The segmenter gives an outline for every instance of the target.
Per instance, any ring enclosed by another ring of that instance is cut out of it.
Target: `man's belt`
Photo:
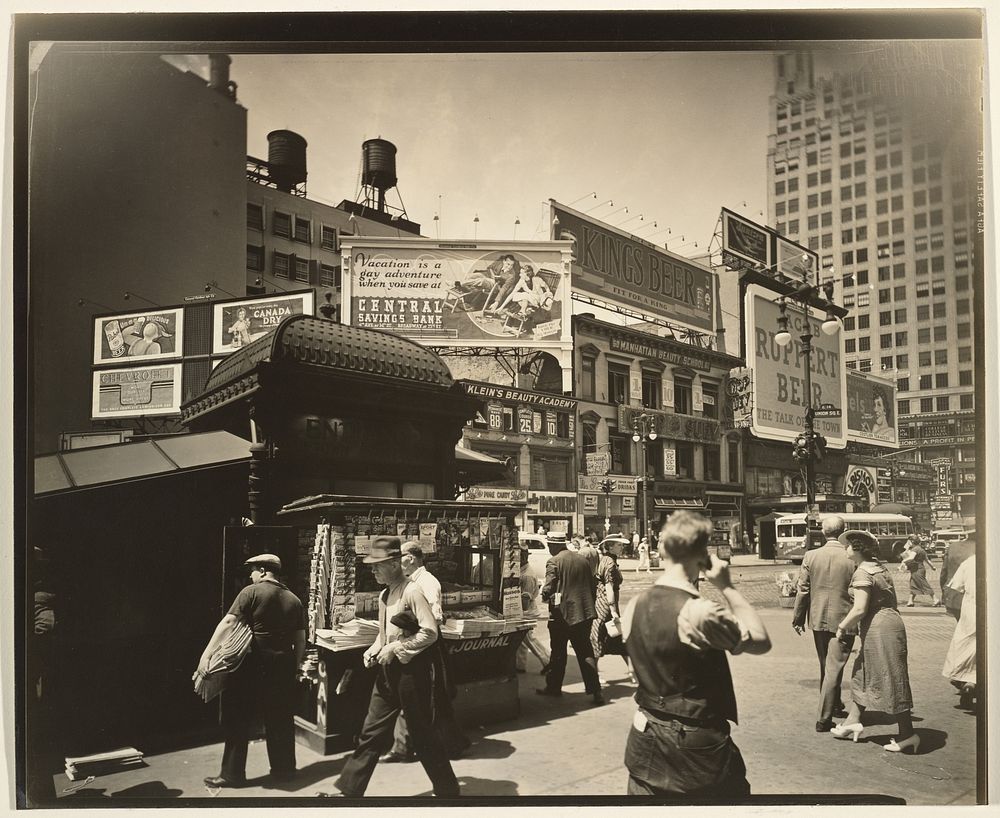
[[[675,721],[694,727],[719,727],[729,724],[725,718],[713,715],[696,717],[678,714],[671,709],[676,703],[676,698],[653,695],[641,689],[634,695],[637,704],[656,718],[666,721]]]

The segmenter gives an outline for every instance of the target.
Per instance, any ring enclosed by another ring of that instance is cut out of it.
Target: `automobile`
[[[931,531],[930,542],[925,548],[927,552],[933,555],[943,556],[947,554],[950,544],[954,542],[959,542],[966,541],[973,537],[975,532],[965,529],[940,529]]]
[[[528,566],[532,574],[542,583],[545,577],[545,566],[551,555],[548,549],[545,536],[529,532],[519,532],[518,538],[520,546],[527,549],[529,553]]]

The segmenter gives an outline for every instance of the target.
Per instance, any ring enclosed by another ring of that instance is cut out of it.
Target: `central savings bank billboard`
[[[342,240],[343,268],[342,305],[347,323],[357,327],[388,331],[436,346],[459,345],[538,346],[571,344],[569,281],[570,243],[553,241],[511,242],[488,241],[468,242],[360,237]]]
[[[553,238],[573,241],[572,288],[574,292],[632,310],[638,313],[682,324],[707,334],[714,334],[718,285],[718,279],[712,271],[683,257],[664,251],[654,245],[550,200]]]

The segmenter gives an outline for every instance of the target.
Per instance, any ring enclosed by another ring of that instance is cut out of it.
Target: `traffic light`
[[[800,433],[795,439],[793,443],[793,450],[792,455],[795,460],[803,462],[807,460],[810,456],[809,439],[805,433]]]
[[[817,461],[821,460],[826,452],[827,444],[826,438],[822,435],[814,432],[813,438],[814,454]]]

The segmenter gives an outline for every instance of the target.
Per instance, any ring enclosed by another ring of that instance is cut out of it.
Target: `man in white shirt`
[[[409,581],[402,570],[400,538],[392,536],[376,536],[372,542],[370,554],[363,561],[372,565],[376,580],[387,588],[379,595],[379,633],[375,643],[363,653],[366,667],[378,666],[368,712],[354,752],[348,759],[336,783],[341,793],[349,797],[362,797],[401,711],[405,714],[416,754],[432,783],[434,794],[439,797],[457,797],[460,793],[458,784],[444,748],[432,725],[432,657],[428,649],[438,640],[438,624],[430,605],[418,585]],[[404,611],[411,612],[418,624],[418,631],[410,637],[390,620]]]

